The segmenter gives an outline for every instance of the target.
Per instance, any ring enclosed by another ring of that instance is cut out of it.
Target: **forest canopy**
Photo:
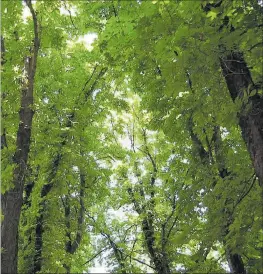
[[[262,53],[263,5],[260,0],[202,0],[198,1],[174,0],[104,0],[60,1],[22,0],[12,1],[2,0],[1,5],[2,13],[1,38],[1,273],[122,273],[155,273],[160,274],[183,273],[263,273],[263,228],[262,224],[263,188],[263,92]]]

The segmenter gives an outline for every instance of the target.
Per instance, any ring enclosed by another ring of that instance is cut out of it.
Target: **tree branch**
[[[99,79],[106,73],[107,69],[108,68],[102,68],[98,75],[97,76],[94,82],[88,91],[85,92],[85,97],[86,101],[87,99],[92,93],[93,92],[96,85]]]
[[[131,259],[138,262],[151,268],[154,270],[156,270],[156,268],[138,259],[133,257],[131,257]]]
[[[82,89],[82,92],[84,92],[87,85],[91,80],[93,77],[95,73],[98,66],[97,64],[96,64],[91,75],[85,83]]]
[[[257,178],[255,172],[252,176],[253,179],[251,184],[247,191],[242,195],[241,196],[238,200],[236,204],[234,206],[234,210],[240,202],[248,195],[254,185],[255,182]]]
[[[81,265],[83,266],[87,264],[92,261],[103,252],[107,250],[108,249],[110,248],[108,247],[106,247],[104,248],[97,253],[88,260],[83,264]]]

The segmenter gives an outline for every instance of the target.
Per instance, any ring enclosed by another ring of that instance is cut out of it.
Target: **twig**
[[[72,15],[70,9],[67,8],[65,0],[61,0],[64,2],[64,6],[67,11],[68,11],[70,18],[70,20],[75,29],[78,30],[78,28],[76,27],[72,18]]]

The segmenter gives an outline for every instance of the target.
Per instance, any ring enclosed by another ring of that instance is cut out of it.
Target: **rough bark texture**
[[[223,73],[229,91],[232,99],[234,102],[238,99],[242,100],[242,106],[238,114],[239,124],[242,132],[242,136],[246,144],[261,187],[263,188],[263,95],[258,93],[258,89],[263,87],[253,83],[250,73],[242,53],[232,51],[220,60]]]
[[[23,191],[27,167],[28,156],[30,147],[30,142],[33,113],[32,107],[33,103],[33,97],[34,81],[38,52],[40,44],[38,34],[38,25],[36,15],[30,0],[26,2],[32,14],[34,26],[34,44],[31,56],[25,57],[25,69],[27,73],[27,80],[23,85],[21,92],[21,105],[19,113],[19,121],[20,119],[19,127],[17,132],[16,149],[13,159],[16,166],[13,175],[13,188],[2,195],[1,204],[4,217],[1,228],[1,239],[3,251],[1,255],[1,273],[17,273],[18,237],[18,229],[21,210],[23,199]]]

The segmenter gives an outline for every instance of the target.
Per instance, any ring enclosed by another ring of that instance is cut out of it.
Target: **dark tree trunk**
[[[34,260],[33,269],[33,273],[35,273],[41,271],[42,263],[42,249],[43,243],[44,221],[44,215],[46,211],[46,205],[47,199],[46,201],[47,196],[50,192],[53,186],[53,180],[55,177],[58,170],[59,164],[61,159],[61,155],[59,152],[52,163],[51,172],[49,176],[49,180],[48,180],[50,183],[43,186],[41,190],[41,194],[40,195],[41,201],[39,205],[40,209],[39,208],[38,216],[36,220],[35,235],[35,252],[33,262]]]
[[[115,257],[118,262],[120,269],[121,274],[127,274],[126,270],[125,269],[125,263],[122,252],[120,250],[116,244],[111,239],[109,235],[107,235],[107,237],[114,252]]]
[[[139,215],[144,214],[146,214],[142,222],[142,228],[145,240],[146,246],[152,261],[158,274],[169,274],[171,273],[167,256],[167,254],[158,249],[155,245],[155,233],[153,225],[153,215],[150,213],[146,213],[144,207],[140,207],[134,196],[134,191],[130,188],[129,187],[128,192],[134,205],[134,207],[136,211]],[[144,196],[144,194],[142,190],[140,195]]]
[[[4,65],[6,61],[4,57],[5,51],[5,47],[4,38],[1,34],[1,65]]]
[[[227,258],[228,264],[230,268],[231,273],[240,274],[245,274],[246,272],[244,266],[244,264],[242,258],[239,254],[234,254],[230,251],[227,251]]]
[[[35,233],[36,231],[35,246],[35,253],[34,258],[33,273],[41,271],[42,263],[42,248],[43,244],[44,222],[44,214],[46,210],[46,197],[51,190],[53,186],[53,181],[56,175],[62,155],[61,153],[58,153],[52,164],[51,171],[48,180],[49,183],[43,186],[41,193],[40,211],[36,221],[36,226]],[[79,227],[82,226],[84,219],[84,204],[83,200],[84,196],[85,180],[85,176],[81,173],[80,180],[81,185],[80,196],[80,203],[81,207],[79,212],[78,223]],[[81,240],[82,236],[81,232],[78,231],[76,237],[75,241],[72,243],[70,239],[66,244],[66,252],[73,254],[77,248]],[[67,127],[73,127],[73,122],[75,115],[74,111],[69,114],[66,124]],[[60,145],[60,151],[67,143],[67,134],[63,133],[61,137],[63,139]],[[104,73],[100,72],[95,81],[97,84],[97,81],[106,71],[104,68],[103,72]],[[94,83],[89,90],[89,95],[92,94],[94,88],[96,87]],[[66,264],[62,265],[68,273],[70,271],[70,267]],[[88,83],[92,79],[94,72],[89,79],[85,84],[83,91]],[[86,100],[88,96],[85,92]],[[95,73],[96,66],[94,70]]]
[[[83,227],[84,221],[84,216],[85,210],[84,203],[85,189],[86,181],[85,176],[82,170],[80,170],[80,181],[79,202],[80,206],[78,212],[77,230],[76,235],[74,240],[72,239],[70,229],[71,229],[70,224],[70,215],[71,211],[69,198],[67,195],[63,202],[65,213],[66,227],[67,231],[66,232],[66,236],[68,240],[66,241],[65,248],[66,253],[73,255],[77,250],[81,242],[82,238]],[[70,265],[69,265],[65,263],[63,266],[68,274],[69,273],[71,268]]]
[[[242,53],[233,51],[220,59],[221,66],[226,83],[232,99],[234,102],[238,99],[242,100],[242,106],[238,114],[239,124],[242,132],[242,136],[246,144],[261,187],[263,188],[263,96],[257,92],[262,86],[253,83],[250,73]]]
[[[214,144],[215,156],[215,162],[217,165],[218,170],[218,174],[223,180],[230,176],[231,174],[225,165],[225,161],[224,156],[222,153],[222,147],[223,147],[221,135],[219,127],[215,125],[212,140]],[[188,126],[189,128],[190,136],[203,164],[208,166],[210,161],[209,156],[212,153],[207,152],[198,137],[193,130],[194,125],[191,117],[190,117]],[[226,248],[226,257],[230,268],[232,273],[246,274],[246,273],[243,261],[241,255],[234,253],[228,248]],[[224,229],[223,234],[225,238],[229,232],[229,228],[233,221],[233,212],[225,212],[225,208],[222,208],[227,216],[227,222]],[[214,185],[215,186],[216,182]],[[225,245],[225,240],[224,243]]]
[[[19,120],[20,122],[17,133],[16,150],[14,157],[14,162],[16,165],[13,175],[13,188],[2,195],[1,204],[4,217],[1,228],[1,239],[3,251],[1,255],[1,273],[17,273],[18,247],[18,229],[23,199],[23,191],[27,167],[28,156],[30,148],[30,144],[32,121],[34,113],[32,109],[33,101],[34,77],[35,77],[37,59],[39,47],[38,26],[36,15],[30,0],[26,1],[26,2],[32,14],[34,26],[34,43],[32,56],[25,58],[25,69],[27,73],[28,82],[23,84],[23,87],[21,91],[21,105],[19,113]]]
[[[154,245],[155,238],[154,233],[154,229],[152,224],[152,220],[153,216],[148,216],[148,218],[145,218],[142,223],[142,227],[144,234],[145,239],[147,248],[156,270],[158,274],[170,274],[171,272],[169,266],[167,257],[166,253],[160,252]]]

